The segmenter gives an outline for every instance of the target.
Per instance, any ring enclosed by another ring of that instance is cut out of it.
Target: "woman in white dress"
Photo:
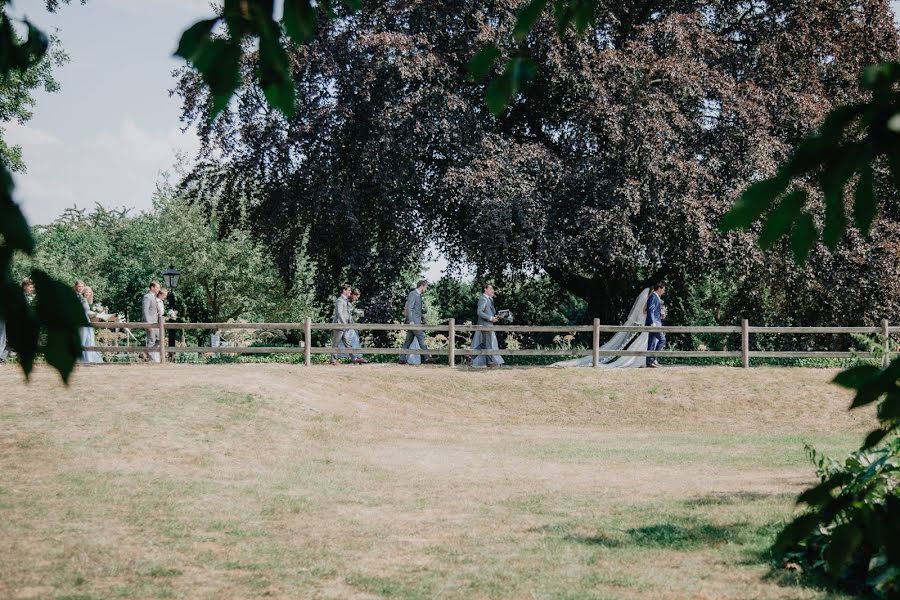
[[[647,349],[648,338],[649,334],[644,332],[638,334],[630,332],[618,332],[609,341],[600,346],[600,350],[613,350],[642,351]],[[601,357],[597,367],[606,368],[639,368],[645,366],[647,358],[640,356],[624,356],[620,357]],[[650,291],[647,287],[640,294],[634,303],[623,325],[628,326],[644,326],[646,306]],[[592,367],[592,356],[586,356],[575,359],[555,363],[551,366],[562,367]]]
[[[85,286],[79,296],[79,298],[85,311],[86,316],[89,321],[98,314],[90,308],[94,298],[92,288]],[[94,327],[89,326],[80,328],[80,336],[82,347],[96,346]],[[102,355],[96,351],[90,351],[84,350],[79,361],[86,364],[103,363]]]
[[[354,287],[351,292],[349,300],[351,305],[350,316],[350,323],[357,323],[364,313],[361,309],[356,308],[356,304],[361,296],[361,291]],[[359,331],[355,329],[349,329],[346,333],[344,337],[349,348],[361,348],[361,341]],[[365,364],[369,362],[360,353],[352,353],[348,355],[340,355],[341,359],[349,357],[356,364]]]

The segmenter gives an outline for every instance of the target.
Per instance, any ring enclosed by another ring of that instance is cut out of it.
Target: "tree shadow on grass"
[[[725,525],[717,525],[705,522],[686,522],[678,519],[674,522],[658,523],[626,530],[624,539],[600,533],[594,533],[589,535],[577,533],[568,533],[560,537],[563,541],[590,546],[610,548],[622,548],[629,547],[683,550],[702,547],[712,547],[742,539],[752,526],[746,523],[737,523]]]

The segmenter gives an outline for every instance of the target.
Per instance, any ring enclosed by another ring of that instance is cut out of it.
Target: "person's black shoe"
[[[423,364],[435,364],[436,362],[437,361],[433,358],[428,358],[423,361]]]
[[[400,360],[399,363],[401,365],[406,365],[407,363],[407,361],[405,360]]]

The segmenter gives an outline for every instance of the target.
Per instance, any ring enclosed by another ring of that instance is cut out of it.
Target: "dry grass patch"
[[[801,445],[806,440],[836,454],[854,448],[871,422],[872,414],[847,412],[848,394],[830,385],[832,370],[677,368],[649,372],[534,369],[482,371],[386,366],[332,368],[258,364],[205,366],[111,366],[80,370],[66,389],[45,369],[26,387],[15,367],[0,367],[0,597],[140,598],[305,597],[340,598],[646,598],[824,598],[827,594],[771,577],[764,553],[780,523],[792,513],[795,494],[813,478]]]

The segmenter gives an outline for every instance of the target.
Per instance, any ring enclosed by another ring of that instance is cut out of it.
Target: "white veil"
[[[618,332],[608,341],[600,346],[601,350],[609,351],[622,350],[647,350],[648,333],[637,334],[628,332]],[[645,321],[645,311],[650,289],[646,287],[638,296],[627,316],[624,326],[643,326]],[[646,358],[638,356],[625,356],[621,357],[602,357],[597,366],[607,368],[635,368],[645,366]],[[575,359],[558,362],[551,365],[559,367],[587,367],[592,366],[592,356],[586,356]]]

